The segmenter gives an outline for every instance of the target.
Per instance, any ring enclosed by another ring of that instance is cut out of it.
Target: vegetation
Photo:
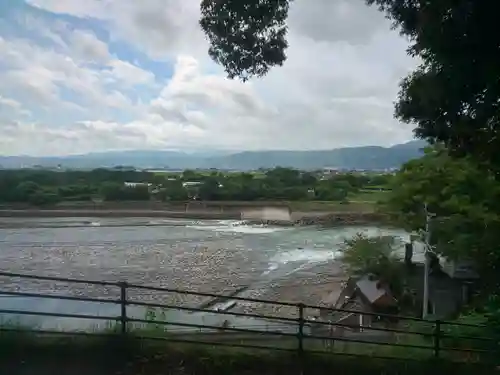
[[[418,338],[423,336],[401,335],[397,344],[421,345],[421,349],[381,345],[343,342],[337,341],[333,348],[324,348],[322,340],[304,340],[304,353],[298,354],[296,337],[283,337],[276,341],[268,342],[272,336],[263,334],[260,342],[255,334],[251,340],[240,340],[236,343],[218,340],[218,336],[196,334],[196,340],[190,340],[188,334],[178,335],[165,329],[165,313],[158,309],[149,309],[146,314],[147,324],[129,326],[128,333],[122,334],[119,325],[110,325],[103,330],[95,329],[91,332],[79,331],[76,335],[38,333],[31,328],[2,323],[0,333],[0,368],[6,373],[18,373],[8,369],[45,373],[82,370],[97,374],[106,373],[135,374],[190,374],[277,373],[301,373],[306,368],[308,374],[322,374],[326,371],[366,374],[416,374],[447,370],[459,374],[475,371],[484,374],[489,374],[491,369],[488,365],[470,364],[431,360],[433,346],[431,341]],[[343,354],[364,355],[363,361]],[[417,338],[409,341],[409,336]],[[279,347],[283,350],[272,350]]]
[[[348,274],[353,277],[360,277],[364,275],[371,274],[378,277],[380,281],[389,286],[396,297],[402,296],[403,286],[404,263],[402,263],[400,258],[394,251],[398,242],[395,238],[390,236],[378,237],[368,237],[362,234],[359,234],[354,237],[345,241],[342,251],[342,260]]]
[[[498,249],[498,233],[500,233],[500,183],[493,174],[479,168],[471,158],[458,158],[450,156],[447,150],[439,147],[428,150],[426,156],[408,163],[396,174],[392,182],[392,189],[385,203],[385,210],[392,212],[399,223],[410,230],[424,229],[424,203],[428,203],[428,209],[436,216],[431,222],[432,237],[431,242],[437,253],[451,259],[474,259],[481,275],[484,291],[495,289],[500,280],[497,270],[500,265],[500,253]]]
[[[500,333],[500,306],[498,297],[500,254],[498,247],[498,233],[500,233],[500,208],[499,204],[500,182],[495,173],[478,167],[477,159],[470,157],[458,157],[440,145],[428,149],[424,157],[408,162],[396,174],[390,184],[391,188],[384,205],[384,210],[392,213],[396,223],[412,231],[422,230],[425,226],[424,204],[427,204],[429,212],[435,214],[430,223],[431,236],[430,242],[436,254],[452,260],[473,260],[480,276],[479,283],[475,286],[476,294],[469,306],[464,306],[456,322],[468,324],[483,324],[485,328],[463,326],[445,327],[445,333],[450,336],[445,340],[445,345],[449,347],[462,348],[491,349],[496,347]],[[490,337],[494,341],[473,342],[469,340],[464,340],[462,336],[477,336]],[[369,256],[358,249],[357,255]],[[383,251],[384,245],[378,251]],[[475,354],[470,357],[479,356]]]
[[[6,368],[5,373],[19,374],[21,370],[39,373],[62,373],[63,369],[71,371],[80,371],[84,369],[93,374],[121,374],[125,375],[148,374],[177,374],[181,375],[214,374],[274,374],[278,373],[295,374],[302,374],[306,367],[307,374],[344,373],[365,375],[399,375],[451,373],[458,375],[476,373],[486,375],[495,373],[488,365],[455,363],[425,359],[419,361],[390,359],[383,359],[367,356],[360,361],[358,357],[342,355],[304,353],[301,357],[294,352],[267,350],[263,351],[215,345],[195,345],[172,343],[161,341],[140,341],[131,336],[112,336],[105,338],[63,338],[48,340],[40,338],[15,344],[8,342],[1,343],[0,368]]]
[[[399,301],[398,309],[403,316],[419,315],[421,306],[411,293],[412,285],[412,270],[403,261],[400,255],[395,253],[397,242],[392,236],[370,238],[359,234],[352,239],[345,241],[343,249],[343,263],[349,276],[357,278],[362,276],[373,275],[383,284],[388,286],[393,296]],[[481,290],[482,295],[487,294],[487,299],[479,298],[470,306],[464,306],[462,312],[452,324],[442,324],[440,328],[441,334],[440,345],[442,349],[441,358],[469,362],[489,362],[498,357],[498,344],[500,337],[500,299],[494,294],[489,294],[484,286]],[[387,355],[396,356],[406,356],[423,359],[429,355],[429,351],[418,347],[433,347],[433,336],[435,332],[435,323],[422,321],[409,323],[402,320],[398,328],[411,332],[419,332],[427,335],[401,334],[397,339],[397,343],[410,345],[414,348],[400,347],[390,347]],[[353,346],[343,349],[358,354],[369,352],[373,354],[381,355],[380,350],[376,345],[357,345]],[[453,351],[447,350],[453,347]]]
[[[144,201],[152,199],[163,201],[185,201],[191,199],[207,201],[253,201],[260,200],[275,201],[279,200],[294,201],[326,201],[348,203],[349,199],[354,201],[367,200],[369,195],[379,197],[384,186],[389,183],[391,175],[377,175],[367,176],[353,173],[325,176],[319,172],[304,172],[287,168],[276,168],[259,173],[222,173],[217,171],[203,172],[187,170],[182,173],[169,173],[163,174],[147,172],[98,169],[91,171],[70,171],[6,170],[0,171],[0,202],[7,203],[23,202],[35,205],[53,204],[62,201],[90,201],[94,200],[117,201]]]

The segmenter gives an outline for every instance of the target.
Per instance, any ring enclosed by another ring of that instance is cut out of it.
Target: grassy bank
[[[297,201],[293,202],[286,202],[292,211],[305,212],[332,213],[354,212],[359,213],[371,213],[375,211],[376,207],[376,203],[367,201],[345,202],[317,201]]]
[[[327,353],[318,353],[314,354],[306,352],[301,355],[296,351],[256,350],[258,349],[220,346],[214,343],[210,346],[150,340],[140,340],[134,335],[118,335],[103,337],[41,337],[29,333],[7,334],[3,333],[0,337],[0,373],[12,375],[34,374],[41,375],[57,374],[62,375],[102,375],[119,374],[123,375],[210,374],[218,375],[231,374],[261,375],[272,374],[357,374],[361,375],[432,374],[452,373],[458,375],[476,373],[486,375],[496,373],[488,367],[476,364],[455,364],[443,361],[427,360],[405,360],[350,356]]]
[[[484,375],[493,374],[492,366],[478,363],[479,358],[472,359],[476,363],[467,363],[463,353],[445,351],[446,340],[439,360],[434,357],[434,344],[432,339],[413,332],[427,333],[432,328],[427,324],[416,323],[409,328],[408,333],[400,333],[395,341],[388,337],[381,339],[381,343],[353,340],[349,341],[337,340],[329,342],[333,345],[325,347],[324,337],[304,335],[302,351],[298,349],[300,343],[296,334],[270,332],[252,333],[242,329],[214,327],[212,331],[179,331],[178,323],[167,324],[165,310],[157,308],[149,308],[142,323],[128,323],[127,333],[121,333],[121,325],[115,321],[99,328],[75,332],[40,331],[38,327],[29,327],[6,321],[0,322],[0,374],[19,375],[91,375],[153,375],[242,374],[246,375],[289,374],[358,374],[363,375],[434,374],[451,372],[455,375],[478,373]]]
[[[116,210],[164,211],[179,212],[179,213],[187,211],[225,213],[239,211],[246,208],[265,207],[284,207],[289,208],[293,211],[306,212],[373,212],[376,205],[376,200],[362,200],[355,198],[359,200],[354,200],[345,202],[323,201],[201,201],[179,202],[138,201],[110,202],[104,202],[96,203],[84,201],[61,202],[53,205],[37,206],[26,204],[8,204],[0,205],[0,210],[93,210],[97,211]]]

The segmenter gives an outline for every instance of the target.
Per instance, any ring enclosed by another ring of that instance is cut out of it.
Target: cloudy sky
[[[245,83],[227,80],[221,68],[209,60],[207,53],[207,43],[197,23],[199,18],[199,0],[0,0],[0,154],[57,155],[119,149],[251,149],[321,149],[362,145],[389,145],[411,140],[411,127],[393,119],[393,103],[397,97],[398,83],[416,64],[405,52],[407,44],[377,11],[364,5],[363,0],[296,0],[291,9],[288,60],[283,68],[277,68],[264,78]]]

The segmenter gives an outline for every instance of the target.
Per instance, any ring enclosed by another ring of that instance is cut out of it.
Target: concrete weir
[[[200,305],[199,308],[205,310],[212,309],[217,307],[221,311],[226,311],[230,309],[236,305],[235,301],[232,301],[231,298],[234,297],[248,289],[248,286],[243,286],[228,294],[227,295],[214,298]]]
[[[246,208],[241,211],[241,220],[252,222],[264,222],[287,223],[292,223],[292,217],[290,208],[286,207],[281,207],[265,206],[263,207],[252,207]]]

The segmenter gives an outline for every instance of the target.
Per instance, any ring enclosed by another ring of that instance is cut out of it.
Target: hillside
[[[195,153],[187,153],[175,151],[155,151],[149,150],[115,151],[56,157],[6,156],[0,156],[0,165],[4,168],[18,168],[38,165],[46,167],[55,167],[59,164],[65,168],[84,169],[103,167],[132,166],[139,168],[202,169],[250,170],[280,166],[307,169],[330,167],[353,169],[377,169],[396,168],[407,161],[422,155],[422,149],[426,144],[421,141],[414,141],[389,147],[373,146],[341,148],[330,150],[306,151],[245,151],[228,154],[222,151]]]

